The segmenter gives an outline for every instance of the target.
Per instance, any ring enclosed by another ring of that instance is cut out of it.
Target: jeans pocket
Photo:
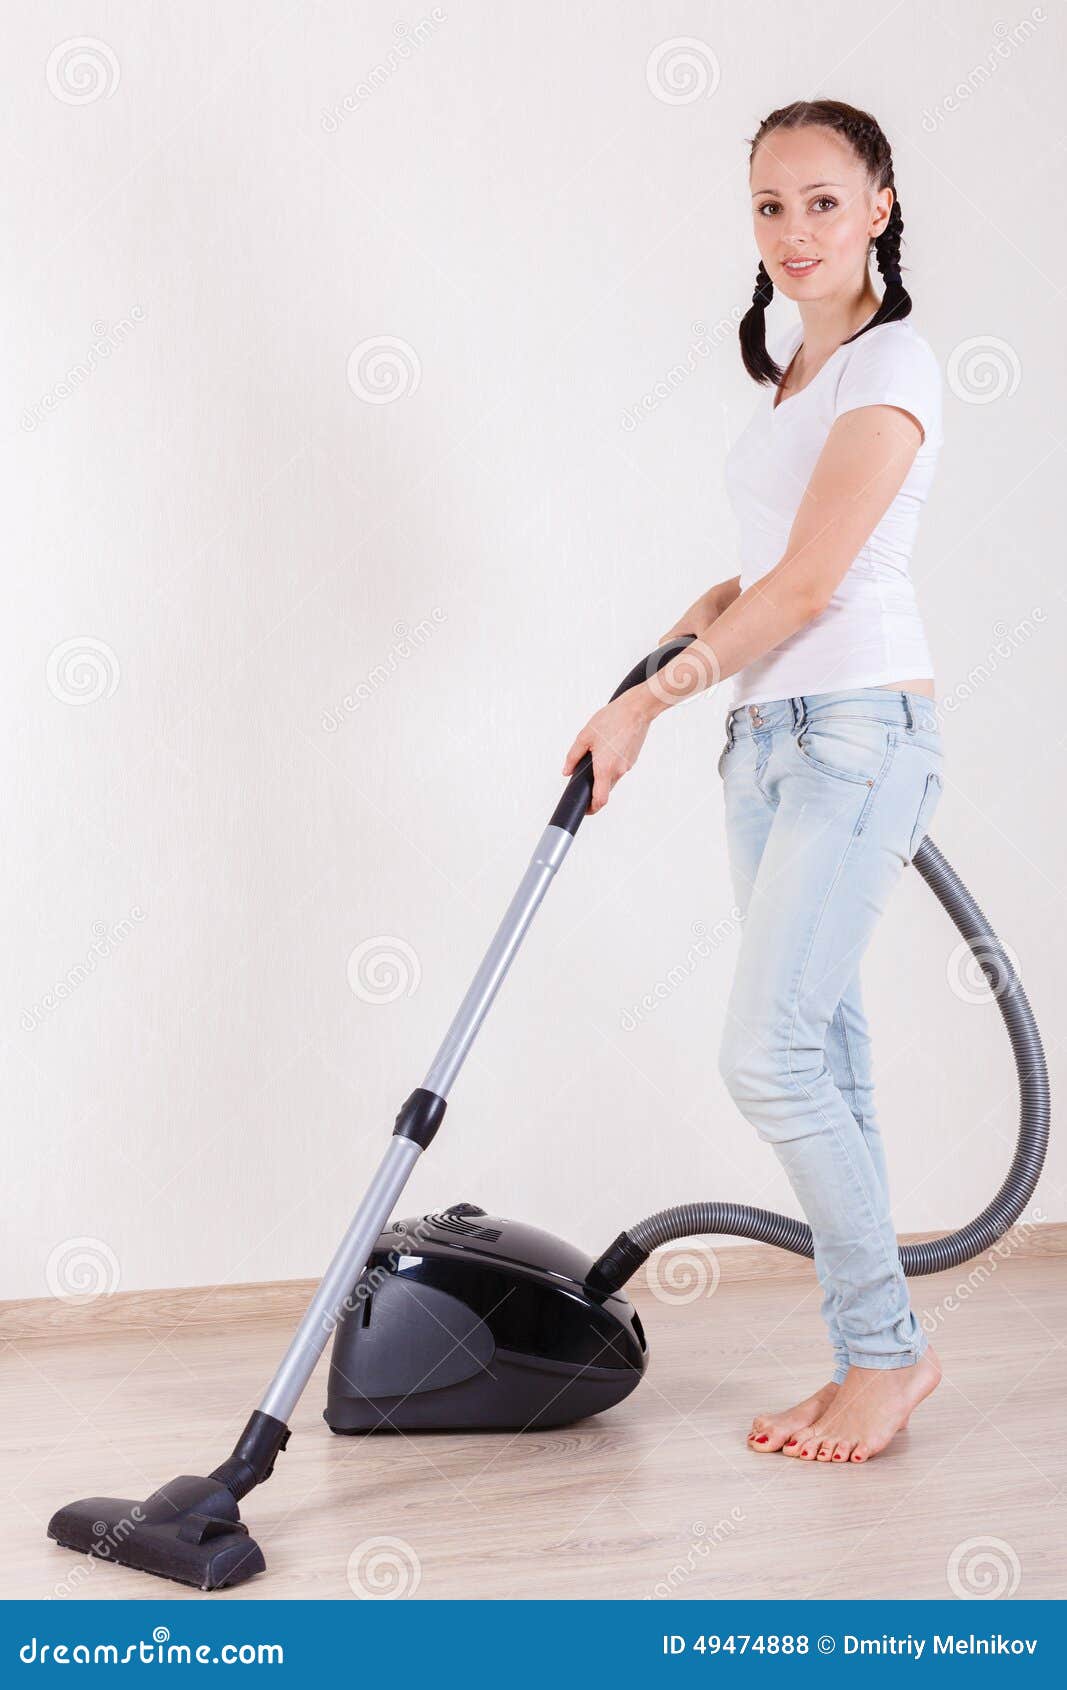
[[[917,817],[911,836],[908,852],[908,863],[912,861],[924,838],[943,791],[943,780],[941,774],[932,770],[927,775]]]
[[[869,786],[873,785],[883,766],[889,745],[889,731],[885,722],[875,717],[839,716],[828,714],[808,720],[796,737],[795,743],[804,761],[817,771],[847,782]]]

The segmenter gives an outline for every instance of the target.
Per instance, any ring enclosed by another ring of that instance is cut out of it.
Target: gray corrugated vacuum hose
[[[982,1212],[954,1233],[921,1243],[901,1246],[899,1254],[905,1276],[923,1275],[954,1267],[986,1251],[1020,1217],[1036,1186],[1044,1162],[1050,1123],[1050,1096],[1047,1068],[1040,1036],[1027,998],[1008,954],[969,891],[930,838],[925,837],[912,862],[946,910],[970,948],[987,981],[1007,1028],[1016,1065],[1020,1100],[1020,1124],[1013,1160],[1000,1189]],[[813,1259],[814,1253],[810,1227],[794,1218],[727,1200],[688,1203],[656,1213],[624,1231],[594,1265],[590,1275],[606,1289],[620,1289],[656,1247],[673,1240],[701,1235],[734,1235],[755,1239]]]

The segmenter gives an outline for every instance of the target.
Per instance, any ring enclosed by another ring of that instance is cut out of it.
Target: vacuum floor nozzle
[[[113,1498],[88,1498],[58,1509],[48,1524],[48,1535],[61,1546],[140,1571],[151,1573],[208,1591],[239,1584],[265,1569],[263,1553],[239,1517],[238,1504],[230,1490],[215,1479],[187,1475],[178,1477],[142,1501]]]

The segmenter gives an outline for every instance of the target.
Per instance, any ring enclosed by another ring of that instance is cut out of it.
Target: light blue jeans
[[[719,769],[723,784],[731,879],[743,918],[740,954],[728,1002],[719,1068],[741,1113],[776,1151],[812,1230],[823,1314],[834,1350],[834,1380],[842,1381],[850,1365],[884,1370],[915,1364],[928,1342],[910,1307],[890,1206],[885,1154],[874,1105],[871,1043],[860,991],[859,962],[900,875],[922,842],[942,791],[943,749],[933,703],[922,694],[869,687],[779,699],[729,711]]]

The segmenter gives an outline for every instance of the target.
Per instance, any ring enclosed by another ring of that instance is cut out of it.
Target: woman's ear
[[[882,234],[888,223],[895,197],[893,190],[887,187],[877,192],[868,231],[870,239],[875,240]]]

